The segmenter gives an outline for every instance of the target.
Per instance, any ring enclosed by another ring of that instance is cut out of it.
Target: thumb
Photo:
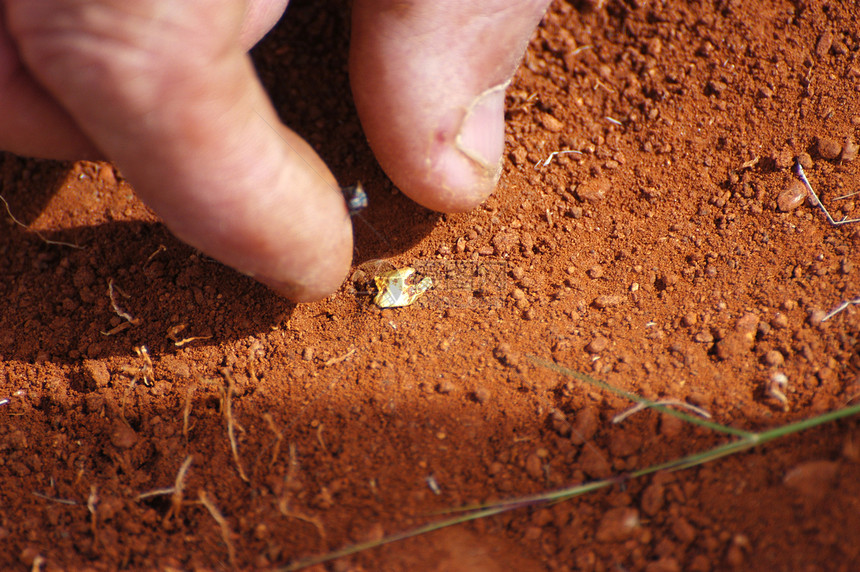
[[[505,89],[549,0],[479,0],[472,2],[425,0],[404,3],[390,0],[357,0],[354,4],[350,72],[356,106],[369,142],[386,173],[401,190],[421,204],[439,211],[463,211],[475,207],[491,193],[498,179],[504,143],[504,115]]]

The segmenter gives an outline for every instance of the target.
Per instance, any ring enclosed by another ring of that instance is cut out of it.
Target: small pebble
[[[586,407],[576,414],[571,441],[576,445],[580,445],[592,438],[596,432],[599,423],[599,419],[595,410],[591,407]],[[585,449],[591,450],[589,447]]]
[[[502,363],[511,367],[515,367],[519,364],[520,358],[519,354],[511,348],[509,344],[502,342],[493,351],[494,356]]]
[[[808,320],[811,326],[817,327],[821,325],[824,317],[826,316],[826,312],[822,310],[815,309],[810,312]]]
[[[596,279],[601,278],[604,274],[604,269],[599,265],[594,265],[586,272],[591,278]]]
[[[769,350],[765,355],[765,363],[770,366],[777,367],[783,365],[785,360],[783,355],[780,351],[776,350]]]
[[[783,329],[788,327],[788,319],[786,315],[782,313],[777,313],[771,321],[770,324],[775,329]]]
[[[437,384],[436,391],[441,394],[447,394],[451,393],[455,390],[455,386],[451,381],[447,380],[443,380]]]
[[[783,483],[788,487],[804,496],[814,500],[821,499],[825,496],[835,480],[839,466],[837,462],[825,460],[815,460],[802,463],[789,470],[783,479]]]
[[[789,212],[797,208],[803,203],[807,196],[807,190],[804,184],[800,180],[793,179],[788,185],[780,194],[777,199],[777,205],[779,210],[783,212]]]
[[[483,404],[490,400],[490,392],[485,388],[481,387],[474,390],[474,398],[478,403]]]
[[[116,179],[114,171],[111,165],[103,165],[99,170],[98,176],[100,181],[106,186],[111,188],[116,186]]]
[[[579,185],[576,190],[576,194],[579,199],[586,202],[594,203],[602,201],[605,198],[610,186],[608,181],[604,179],[589,179],[589,180]]]
[[[713,94],[719,97],[726,90],[728,86],[726,83],[716,80],[712,80],[708,82],[706,87],[708,92]]]
[[[617,507],[608,510],[603,515],[599,524],[595,535],[595,539],[600,542],[617,542],[626,540],[634,536],[640,527],[640,520],[638,510],[628,507]]]
[[[695,339],[697,342],[704,343],[710,343],[714,341],[714,337],[711,332],[705,330],[696,334]]]
[[[302,352],[302,359],[305,361],[312,361],[314,356],[314,348],[312,347],[305,347]]]
[[[818,153],[823,159],[832,160],[838,158],[842,151],[842,147],[840,143],[834,139],[828,138],[819,138],[817,144]]]
[[[688,327],[692,326],[696,324],[698,319],[696,314],[692,312],[688,312],[682,317],[681,321],[684,326]]]
[[[786,169],[791,167],[794,161],[791,151],[787,149],[783,149],[774,155],[773,159],[776,167],[780,169]]]
[[[533,453],[527,457],[525,465],[527,474],[534,479],[540,479],[544,476],[542,467],[542,463],[540,458],[537,454]]]
[[[643,492],[641,499],[641,508],[644,513],[650,516],[653,516],[659,513],[664,504],[665,494],[665,489],[662,484],[655,482],[647,487]],[[663,416],[664,418],[669,416]]]
[[[595,298],[593,302],[594,306],[600,309],[616,306],[620,304],[624,301],[624,297],[617,295],[600,295]]]
[[[559,120],[553,116],[547,113],[543,113],[538,116],[538,120],[541,125],[546,129],[551,132],[560,132],[565,128],[564,123]]]
[[[607,348],[609,344],[609,340],[604,336],[598,335],[585,347],[586,351],[590,353],[595,354],[599,353],[603,351]]]
[[[796,159],[804,169],[808,170],[812,168],[814,164],[811,157],[808,153],[804,152],[797,155]]]
[[[854,140],[853,136],[848,135],[845,140],[842,149],[840,160],[844,162],[851,162],[857,157],[860,146]]]
[[[492,238],[492,247],[496,254],[501,255],[509,253],[517,246],[518,240],[518,236],[513,232],[499,232]]]

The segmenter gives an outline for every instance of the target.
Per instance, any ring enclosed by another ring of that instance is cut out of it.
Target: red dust
[[[860,226],[833,227],[808,201],[780,208],[779,196],[796,183],[790,164],[799,155],[810,182],[835,219],[860,216],[860,166],[852,146],[860,128],[860,35],[851,3],[729,0],[552,4],[508,93],[505,161],[498,192],[472,214],[442,215],[423,210],[399,194],[375,164],[351,104],[346,73],[349,10],[334,2],[292,2],[287,17],[254,52],[258,69],[286,123],[306,136],[343,182],[363,181],[370,201],[362,215],[379,233],[357,223],[355,266],[376,258],[418,268],[437,284],[411,307],[381,311],[349,282],[324,302],[296,306],[176,241],[108,163],[64,164],[1,156],[2,195],[25,230],[4,215],[0,252],[0,507],[0,569],[214,569],[275,567],[355,542],[376,539],[435,520],[437,510],[547,490],[631,471],[725,442],[728,438],[645,411],[612,423],[631,403],[534,365],[527,356],[546,358],[648,398],[680,400],[710,412],[716,422],[757,431],[843,407],[860,396],[859,307],[850,305],[826,322],[820,317],[860,293]],[[570,502],[515,511],[362,553],[335,563],[332,570],[854,570],[860,560],[860,488],[857,420],[846,420],[697,468],[635,480]],[[130,386],[126,367],[140,365],[139,347],[148,347],[152,365],[147,381]],[[178,472],[190,455],[180,512],[169,494],[140,497],[145,492],[176,487]],[[230,373],[234,460],[223,409],[222,370]],[[784,404],[767,391],[775,374],[785,375]],[[139,323],[105,337],[125,321],[115,304]],[[180,326],[189,342],[179,347],[168,334]],[[106,294],[111,280],[127,295],[113,300]]]

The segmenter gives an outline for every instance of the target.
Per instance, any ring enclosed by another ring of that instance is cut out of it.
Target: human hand
[[[189,2],[158,0],[2,0],[0,30],[0,148],[24,155],[65,159],[108,158],[118,166],[142,198],[180,239],[297,301],[315,300],[337,289],[348,269],[352,254],[351,222],[335,179],[316,153],[295,133],[281,124],[253,69],[247,50],[271,28],[283,12],[287,0],[197,0]],[[425,206],[442,211],[464,211],[478,205],[495,188],[504,141],[504,91],[549,0],[413,0],[355,0],[350,65],[355,102],[366,135],[382,167],[403,192]]]

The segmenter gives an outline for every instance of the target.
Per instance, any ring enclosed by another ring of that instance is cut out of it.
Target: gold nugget
[[[384,272],[374,277],[374,281],[378,291],[374,299],[374,303],[381,308],[404,307],[412,304],[432,286],[432,281],[431,277],[426,277],[417,284],[408,284],[407,279],[416,271],[412,268],[408,267]]]

